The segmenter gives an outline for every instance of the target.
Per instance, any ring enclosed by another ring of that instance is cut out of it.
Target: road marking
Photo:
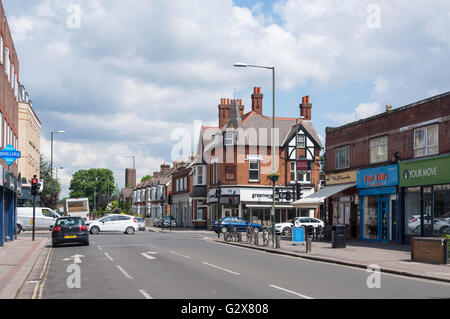
[[[109,254],[105,252],[106,253],[104,253],[107,258],[111,261],[115,261],[114,260]]]
[[[133,277],[128,274],[120,265],[116,265],[117,268],[123,273],[125,277],[129,279],[133,279]]]
[[[300,297],[306,299],[315,299],[313,298],[299,293],[280,287],[276,286],[272,284],[268,285],[273,288],[281,290],[285,292],[287,292]]]
[[[148,246],[152,247],[156,249],[160,249],[159,248],[151,244],[128,244],[126,245],[106,245],[96,246],[99,247],[105,248],[118,247],[144,247]]]
[[[50,248],[50,250],[47,256],[44,266],[42,270],[40,279],[43,281],[34,288],[38,288],[33,293],[32,299],[39,298],[37,299],[42,299],[43,289],[44,286],[46,282],[48,273],[50,268],[49,262],[50,256],[51,256],[53,252],[53,248]]]
[[[77,254],[72,256],[71,257],[62,259],[64,261],[74,260],[74,263],[77,264],[82,262],[81,259],[81,257],[85,257],[86,256],[82,255]]]
[[[241,274],[236,272],[223,268],[222,268],[218,266],[210,264],[206,262],[201,262],[204,264],[218,269],[231,273],[236,275],[240,275]]]
[[[104,249],[100,246],[98,246],[96,247],[100,250],[102,250]]]
[[[141,289],[138,291],[147,299],[153,299],[152,296],[149,295],[145,290]]]
[[[149,255],[152,254],[157,254],[157,252],[149,252],[145,253],[142,253],[140,254],[150,260],[157,259],[154,257]]]
[[[173,251],[170,251],[170,253],[183,257],[189,259],[191,259],[191,257],[183,255],[180,254]]]

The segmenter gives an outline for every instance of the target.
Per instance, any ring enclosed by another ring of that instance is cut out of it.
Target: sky
[[[383,112],[386,104],[398,107],[449,91],[450,32],[450,1],[358,0],[283,0],[279,1],[221,0],[151,0],[2,0],[20,62],[20,82],[26,87],[41,122],[41,153],[50,160],[50,131],[65,130],[66,134],[56,134],[54,141],[54,167],[64,167],[57,172],[62,188],[62,197],[67,196],[72,174],[80,169],[108,168],[113,171],[119,188],[124,187],[124,170],[133,162],[124,155],[134,155],[138,179],[159,170],[160,165],[195,150],[197,139],[195,134],[199,121],[205,125],[217,125],[219,99],[236,97],[243,100],[246,112],[250,110],[253,87],[262,87],[264,115],[272,116],[272,75],[270,70],[232,67],[235,62],[272,66],[276,68],[276,116],[297,118],[302,97],[309,94],[312,105],[312,121],[324,143],[326,127],[334,127]],[[180,153],[176,146],[182,138],[192,147]]]

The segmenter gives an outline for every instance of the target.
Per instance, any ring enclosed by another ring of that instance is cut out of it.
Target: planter
[[[438,264],[449,264],[449,240],[444,238],[436,237],[411,237],[411,260],[414,261],[431,263]]]

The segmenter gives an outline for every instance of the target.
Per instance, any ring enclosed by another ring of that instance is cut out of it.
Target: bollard
[[[276,242],[275,245],[276,243],[276,248],[280,248],[280,236],[276,236],[275,239],[276,237]]]
[[[254,240],[255,246],[258,246],[259,245],[258,241],[259,243],[259,238],[258,233],[254,233]]]
[[[306,253],[311,253],[312,251],[312,241],[310,237],[309,236],[306,240]]]

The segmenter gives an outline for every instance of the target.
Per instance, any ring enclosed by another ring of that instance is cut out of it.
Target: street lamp
[[[133,167],[131,168],[135,169],[135,155],[125,155],[125,157],[128,157],[133,159]]]
[[[53,203],[53,135],[56,134],[63,134],[67,132],[63,130],[59,130],[57,131],[52,131],[51,134],[51,192],[50,190],[51,198],[51,203],[52,209],[54,208]]]
[[[273,108],[272,131],[272,144],[271,151],[273,156],[272,161],[272,174],[273,178],[272,183],[272,206],[271,210],[272,226],[272,243],[274,247],[275,235],[275,183],[277,178],[276,174],[275,165],[275,125],[275,66],[268,66],[254,65],[238,62],[233,64],[234,67],[249,67],[269,69],[272,70],[272,77],[273,99]]]

